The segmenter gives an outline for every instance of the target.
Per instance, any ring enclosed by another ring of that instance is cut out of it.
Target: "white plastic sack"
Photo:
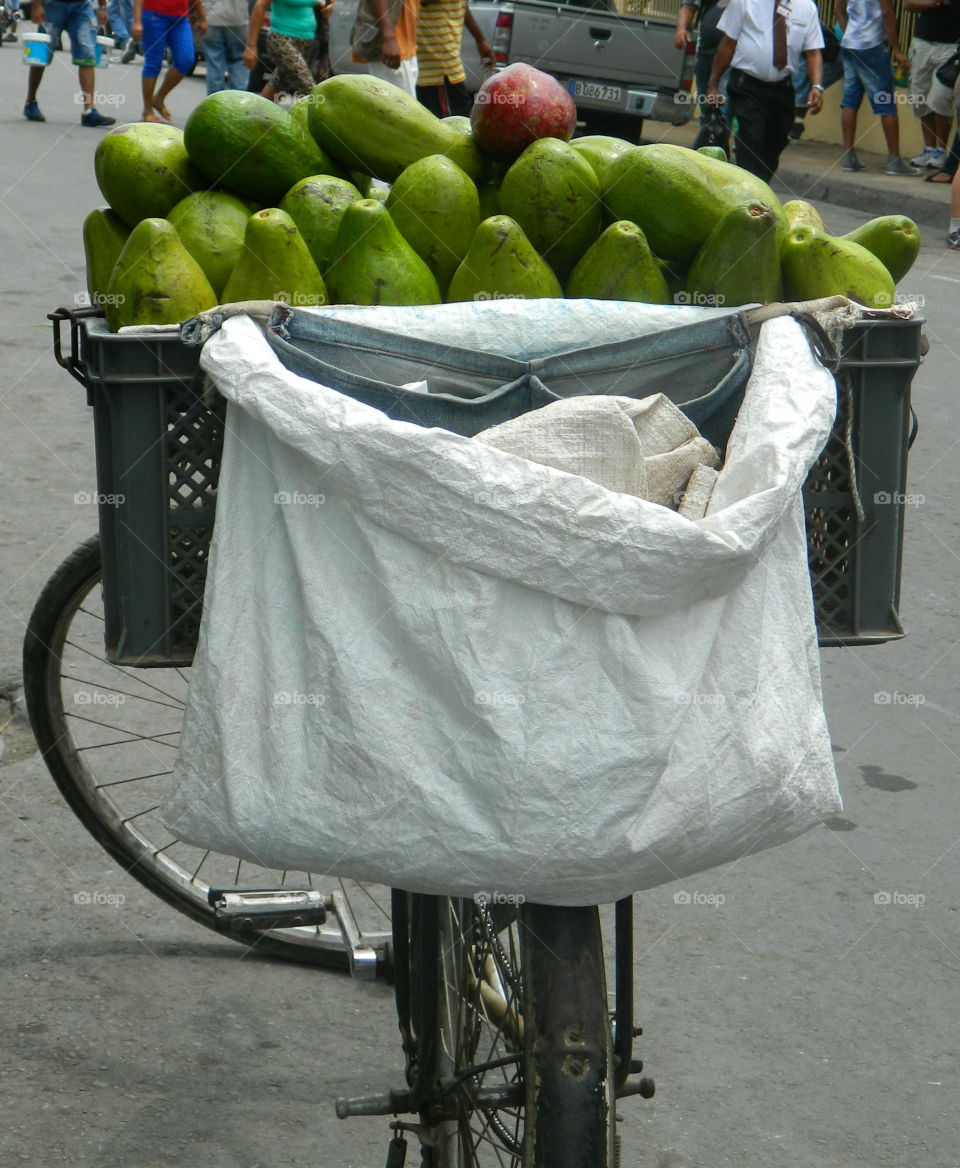
[[[464,895],[492,889],[554,904],[603,903],[783,842],[841,808],[823,711],[800,488],[826,440],[835,409],[834,379],[814,361],[799,326],[787,317],[764,324],[752,377],[705,517],[692,521],[676,512],[454,434],[391,421],[378,411],[284,370],[252,321],[237,316],[205,345],[201,363],[230,401],[204,617],[176,773],[178,786],[162,814],[178,837],[272,867],[342,874],[419,891]]]

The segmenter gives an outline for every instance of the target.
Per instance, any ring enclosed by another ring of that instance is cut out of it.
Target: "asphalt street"
[[[371,1168],[385,1163],[387,1121],[335,1119],[332,1099],[400,1086],[402,1064],[390,987],[260,958],[180,917],[121,872],[73,817],[35,754],[15,709],[22,635],[32,603],[52,569],[97,526],[94,509],[78,499],[95,488],[91,419],[82,388],[53,362],[46,313],[84,291],[81,220],[101,202],[91,164],[99,132],[80,126],[71,69],[56,60],[39,95],[47,124],[31,125],[20,114],[27,73],[6,45],[0,52],[0,316],[0,457],[6,501],[0,515],[0,683],[8,707],[0,726],[7,751],[0,773],[2,919],[0,1053],[0,1163],[91,1168],[290,1168],[311,1165]],[[913,384],[920,431],[911,455],[901,611],[909,636],[884,646],[822,652],[825,702],[845,806],[842,814],[791,844],[636,897],[636,997],[646,1071],[658,1081],[655,1099],[622,1103],[623,1164],[653,1168],[956,1168],[960,1042],[956,1007],[960,970],[960,685],[960,541],[957,407],[960,255],[942,249],[943,230],[930,226],[918,263],[899,291],[922,300],[930,351]],[[137,118],[138,70],[115,66],[98,75],[104,111]],[[829,231],[846,232],[877,211],[817,202]],[[168,102],[178,123],[204,91],[198,77],[186,81]],[[791,175],[804,154],[791,146]]]

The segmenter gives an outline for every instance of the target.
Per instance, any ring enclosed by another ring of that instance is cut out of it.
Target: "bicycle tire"
[[[615,1116],[612,1031],[606,1001],[603,947],[597,908],[519,907],[478,905],[455,899],[411,896],[394,911],[397,1003],[413,1109],[420,1111],[421,1139],[430,1149],[426,1162],[445,1168],[614,1168]]]
[[[36,602],[26,632],[23,655],[24,692],[34,736],[45,763],[65,799],[84,827],[120,866],[154,894],[192,920],[261,953],[338,970],[348,969],[347,955],[336,925],[258,931],[220,928],[207,896],[211,887],[313,887],[314,877],[309,873],[277,872],[175,841],[153,812],[170,785],[188,678],[185,669],[136,669],[112,665],[104,655],[102,628],[100,537],[93,537],[75,549],[50,578]],[[379,949],[390,939],[389,891],[340,881],[340,887],[353,903],[370,898],[369,919],[377,924],[364,939]]]

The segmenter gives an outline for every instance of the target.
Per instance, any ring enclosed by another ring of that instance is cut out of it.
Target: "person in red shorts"
[[[201,35],[206,31],[206,22],[201,0],[134,0],[134,13],[131,34],[134,41],[141,43],[144,59],[141,79],[143,100],[142,120],[150,122],[171,122],[171,116],[165,104],[166,97],[194,67],[195,57],[191,27],[195,27]],[[156,82],[162,67],[164,52],[168,47],[171,53],[172,60],[159,90],[155,91]]]

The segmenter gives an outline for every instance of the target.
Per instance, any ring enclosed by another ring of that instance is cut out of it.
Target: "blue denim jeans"
[[[242,59],[246,41],[247,29],[243,26],[208,26],[202,41],[203,51],[206,64],[206,90],[208,95],[228,88],[246,91],[249,81],[249,70]]]
[[[525,360],[415,337],[279,305],[274,310],[266,336],[282,364],[294,373],[338,390],[387,414],[391,418],[425,426],[436,426],[467,436],[562,398],[588,394],[612,394],[641,398],[661,392],[675,402],[711,443],[725,447],[751,371],[755,343],[739,310],[692,324],[588,347],[566,348],[563,340],[550,341],[541,357]],[[403,386],[427,380],[427,392]]]
[[[95,66],[96,59],[97,18],[95,14],[93,4],[89,2],[65,2],[65,0],[47,0],[44,9],[44,29],[51,36],[54,47],[61,33],[66,31],[69,35],[73,66]]]
[[[133,0],[110,0],[107,10],[108,18],[112,34],[116,40],[125,42],[130,38],[133,19]]]

